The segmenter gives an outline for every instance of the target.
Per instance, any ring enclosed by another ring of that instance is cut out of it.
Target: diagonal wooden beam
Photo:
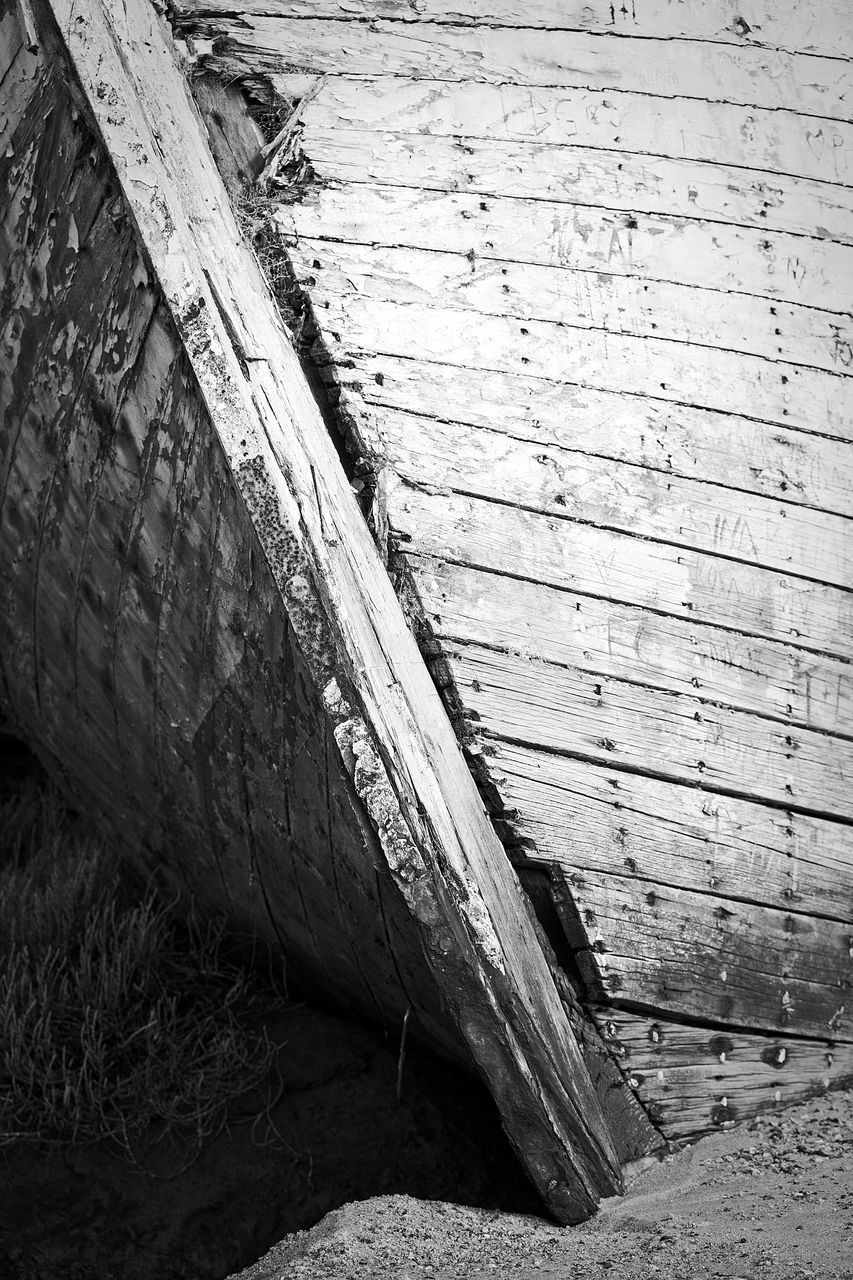
[[[486,815],[449,723],[358,508],[257,263],[242,238],[180,67],[167,24],[147,0],[40,0],[39,19],[56,52],[68,55],[82,89],[82,101],[107,147],[139,236],[165,295],[232,473],[327,711],[346,767],[377,831],[388,864],[413,916],[441,990],[502,1113],[506,1130],[551,1213],[563,1222],[577,1222],[593,1213],[600,1197],[620,1190],[621,1178],[610,1132],[537,937],[525,896]]]

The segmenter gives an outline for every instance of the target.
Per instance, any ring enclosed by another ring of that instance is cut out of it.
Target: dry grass
[[[20,1140],[68,1144],[107,1140],[134,1161],[146,1144],[168,1140],[192,1155],[225,1124],[230,1104],[267,1076],[276,1050],[265,1034],[249,1029],[264,1007],[283,1002],[229,956],[223,924],[181,920],[152,885],[140,887],[112,854],[70,820],[55,792],[30,784],[0,808],[0,1145]]]

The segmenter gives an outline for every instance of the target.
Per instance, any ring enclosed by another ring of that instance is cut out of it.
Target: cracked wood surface
[[[0,657],[4,705],[30,739],[37,742],[78,803],[99,816],[119,843],[146,866],[164,862],[205,910],[228,910],[233,923],[279,949],[289,976],[326,989],[343,1005],[380,1021],[396,1036],[410,1004],[423,1035],[457,1057],[465,1054],[439,1000],[408,918],[338,757],[328,726],[223,456],[168,310],[138,246],[110,165],[65,86],[63,72],[34,53],[19,57],[0,88],[6,114],[0,161],[3,344],[0,353],[0,549]]]
[[[597,997],[718,1024],[744,1043],[723,1109],[701,1029],[677,1028],[690,1074],[682,1103],[668,1085],[640,1098],[660,1103],[664,1132],[688,1134],[845,1077],[822,1066],[825,1042],[848,1040],[853,876],[850,853],[851,470],[851,40],[849,11],[835,3],[684,4],[523,6],[474,0],[307,5],[300,0],[180,3],[178,26],[203,67],[235,77],[265,74],[286,98],[310,93],[300,141],[318,181],[286,199],[275,216],[318,332],[313,354],[355,446],[380,461],[393,560],[411,585],[428,655],[513,858],[549,874],[575,959]],[[818,1038],[786,1073],[763,1062],[764,1032]]]
[[[158,634],[153,655],[129,646],[120,626],[113,628],[113,662],[129,662],[128,690],[149,688],[142,721],[155,745],[142,782],[168,790],[173,828],[188,820],[180,761],[163,754],[174,700],[187,687],[195,654],[169,652],[197,628],[198,591],[180,589],[194,538],[206,536],[192,518],[201,488],[192,472],[192,451],[203,437],[233,482],[234,518],[252,553],[239,583],[261,614],[255,645],[236,661],[258,664],[264,708],[257,711],[260,737],[281,740],[268,718],[279,716],[286,693],[266,684],[272,655],[288,649],[273,631],[282,625],[293,639],[289,675],[305,697],[322,690],[318,754],[303,760],[318,787],[333,765],[349,775],[351,803],[376,835],[392,884],[408,908],[443,1002],[495,1096],[509,1134],[551,1211],[564,1221],[581,1219],[621,1183],[617,1155],[572,1021],[586,1034],[568,997],[560,997],[521,887],[491,828],[454,736],[257,267],[242,239],[164,25],[149,5],[95,4],[81,14],[73,3],[58,0],[50,6],[117,176],[177,339],[178,357],[162,388],[145,383],[133,394],[149,436],[132,427],[129,443],[143,454],[118,473],[119,484],[141,487],[130,503],[134,557],[116,557],[121,595],[133,623],[154,612]],[[241,723],[232,681],[194,727],[193,740],[204,762],[221,743],[227,774],[213,766],[202,780],[208,824],[219,822],[220,887],[227,897],[258,873],[265,848],[264,875],[275,877],[279,773]],[[309,917],[313,893],[326,891],[311,867],[296,860],[288,870],[291,894],[302,897]],[[335,884],[335,847],[352,814],[329,815],[326,858]],[[635,1151],[657,1138],[635,1107]],[[328,905],[333,915],[347,886],[343,866]],[[225,814],[240,814],[241,843],[230,842]],[[360,951],[341,939],[340,959],[357,967]],[[186,376],[199,397],[195,409],[184,409]],[[226,631],[237,641],[244,619],[232,614]],[[200,856],[214,875],[216,840]],[[304,960],[310,961],[311,936],[298,940]],[[106,685],[100,701],[121,711]],[[270,594],[258,599],[253,584],[267,582]]]

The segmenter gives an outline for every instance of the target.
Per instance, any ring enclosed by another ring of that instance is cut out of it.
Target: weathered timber
[[[406,305],[363,299],[354,294],[331,299],[319,288],[316,297],[331,338],[325,344],[341,363],[364,352],[398,358],[416,350],[423,360],[476,370],[519,373],[559,382],[592,384],[605,390],[618,391],[621,380],[629,383],[637,394],[683,403],[695,403],[720,412],[737,413],[743,404],[740,377],[751,385],[751,413],[761,421],[808,430],[816,420],[826,435],[853,440],[852,379],[801,366],[649,336],[633,336],[536,320],[521,321],[412,302]]]
[[[662,338],[821,369],[834,373],[848,373],[853,362],[853,321],[839,314],[709,288],[698,295],[695,287],[604,273],[593,274],[503,260],[483,260],[464,254],[303,238],[287,246],[299,279],[321,306],[327,297],[353,295],[390,302],[448,307],[481,314],[561,323],[574,328],[593,328],[630,335]]]
[[[853,1082],[853,1050],[849,1044],[779,1036],[764,1036],[727,1030],[684,1025],[662,1018],[644,1017],[605,1006],[596,1011],[596,1017],[632,1088],[668,1138],[677,1139],[712,1131],[755,1115],[801,1101],[832,1087],[850,1087]]]
[[[325,761],[325,720],[284,617],[273,612],[274,588],[245,528],[243,512],[168,315],[146,268],[112,177],[58,76],[42,67],[3,162],[4,193],[16,193],[4,212],[3,306],[8,325],[0,363],[0,447],[4,701],[22,728],[126,849],[149,864],[177,858],[170,868],[207,908],[221,910],[226,901],[233,922],[280,948],[288,971],[397,1030],[409,1005],[425,1037],[458,1057],[461,1049],[409,930],[408,915],[350,798],[339,759]],[[253,792],[252,814],[225,798],[245,788]]]
[[[454,645],[485,643],[531,661],[550,663],[606,677],[630,677],[643,686],[685,694],[700,701],[732,707],[790,725],[849,735],[853,717],[853,670],[848,662],[822,655],[808,654],[791,646],[739,635],[719,628],[597,598],[426,557],[408,555],[407,561],[433,635]]]
[[[781,178],[772,171],[650,156],[583,146],[551,146],[457,135],[451,138],[424,136],[385,130],[380,149],[371,130],[320,128],[313,124],[308,108],[301,143],[318,174],[353,183],[368,182],[436,191],[464,191],[487,197],[509,197],[569,204],[574,207],[601,207],[633,214],[670,215],[725,225],[745,226],[850,244],[853,239],[853,193],[849,187],[794,177]]]
[[[827,2],[820,11],[834,37],[814,59],[816,7],[658,5],[628,16],[547,4],[534,15],[484,0],[343,6],[272,0],[238,10],[182,8],[188,47],[201,66],[237,77],[264,75],[302,111],[300,144],[319,182],[281,205],[276,221],[310,307],[317,360],[359,466],[372,465],[396,577],[477,776],[543,922],[559,910],[590,996],[710,1025],[683,1030],[694,1081],[665,1110],[667,1132],[700,1130],[773,1104],[751,1043],[842,1045],[851,972],[850,721],[849,392],[849,66]],[[747,1070],[732,1073],[722,1109],[701,1041],[716,1026],[743,1038]],[[843,1069],[823,1078],[818,1051],[808,1050],[789,1097],[846,1080]],[[655,1098],[637,1093],[657,1119]]]
[[[848,475],[852,463],[849,443],[760,422],[750,418],[634,394],[491,371],[468,371],[463,379],[456,367],[419,360],[366,354],[353,359],[353,368],[330,366],[326,375],[354,400],[362,418],[373,418],[369,408],[400,409],[407,413],[500,430],[511,438],[583,450],[587,455],[620,460],[753,493],[759,493],[847,515],[853,513]]]
[[[352,0],[343,6],[336,0],[244,0],[238,10],[245,15],[304,18],[330,18],[340,21],[372,21],[379,18],[413,24],[438,21],[469,25],[595,32],[599,34],[639,35],[649,38],[700,40],[732,44],[738,47],[753,44],[836,57],[853,39],[853,27],[844,0],[830,0],[818,16],[814,8],[787,0],[774,6],[772,12],[759,0],[690,0],[674,8],[667,0],[652,0],[641,9],[614,6],[604,0],[592,4],[571,0],[547,0],[533,8],[516,0],[450,0],[423,0],[416,8],[397,0]],[[181,18],[234,16],[234,0],[178,0],[175,7]]]
[[[469,254],[475,257],[630,276],[748,294],[848,315],[850,306],[846,283],[853,268],[853,246],[821,239],[668,215],[627,213],[603,208],[505,196],[489,199],[464,192],[440,191],[363,182],[354,186],[329,179],[306,203],[282,207],[278,216],[283,232],[298,237],[332,236],[337,239]]]
[[[645,771],[710,790],[766,800],[781,807],[816,812],[853,820],[853,800],[847,782],[853,767],[853,741],[765,719],[675,693],[653,690],[622,678],[618,680],[476,646],[444,645],[444,654],[466,707],[488,734],[604,764]]]
[[[659,1010],[666,1016],[683,1015],[731,1026],[764,1029],[849,1042],[853,1039],[849,990],[850,924],[792,914],[624,876],[566,870],[553,893],[569,939],[591,987],[599,996]]]
[[[712,553],[729,559],[843,587],[853,586],[853,525],[849,519],[739,491],[585,453],[506,437],[502,432],[392,413],[377,415],[374,425],[386,455],[394,459],[395,471],[411,484],[432,485],[562,518],[584,520],[598,526]]]
[[[256,73],[298,70],[315,74],[426,76],[430,78],[580,88],[612,88],[665,96],[720,100],[758,107],[788,108],[795,99],[802,114],[849,122],[852,111],[848,60],[702,41],[684,44],[663,39],[657,42],[621,34],[616,38],[575,31],[457,27],[449,23],[431,23],[424,27],[377,18],[369,24],[328,19],[295,19],[230,11],[209,24],[189,22],[193,36],[215,35],[215,51],[208,61],[209,68],[232,74],[250,62]]]
[[[381,844],[392,877],[415,919],[434,974],[475,1059],[495,1093],[509,1131],[553,1213],[568,1221],[588,1214],[601,1193],[619,1186],[617,1162],[597,1098],[533,928],[518,882],[500,850],[435,693],[257,268],[244,246],[160,20],[146,7],[93,6],[84,18],[60,0],[52,6],[90,108],[116,166],[121,186],[214,426],[214,436],[245,503],[247,523],[271,572],[277,609],[286,608],[313,685],[320,690],[340,756]],[[238,734],[230,750],[237,760],[247,755]],[[228,800],[213,777],[208,795]],[[178,492],[167,499],[173,511],[184,509]],[[257,796],[244,799],[244,815],[256,810]],[[186,464],[178,457],[177,490]],[[166,534],[167,566],[174,537]],[[265,640],[258,652],[276,652]]]
[[[453,137],[526,140],[536,145],[573,145],[746,168],[849,185],[853,180],[853,127],[841,121],[817,121],[799,114],[792,102],[773,111],[681,96],[675,103],[644,91],[538,86],[399,77],[353,77],[344,73],[324,78],[322,89],[312,103],[309,118],[316,127],[344,130],[369,126],[377,132],[393,131]],[[272,74],[271,81],[284,96],[300,96],[312,79],[301,74]]]
[[[849,855],[849,826],[841,823],[709,792],[699,787],[674,786],[666,780],[613,767],[591,769],[586,762],[533,750],[515,743],[491,741],[490,767],[506,804],[517,857],[602,873],[612,873],[740,901],[770,906],[786,912],[849,922],[853,903],[853,875]]]
[[[400,482],[389,493],[389,516],[398,544],[437,558],[607,600],[648,608],[671,616],[712,624],[744,635],[797,645],[805,653],[829,654],[849,661],[852,657],[853,595],[848,591],[820,585],[772,571],[599,528],[449,492],[429,491]]]

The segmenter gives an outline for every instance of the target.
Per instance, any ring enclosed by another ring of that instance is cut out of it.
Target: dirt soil
[[[578,1228],[560,1229],[538,1218],[385,1195],[333,1211],[310,1231],[288,1237],[235,1280],[473,1280],[510,1277],[514,1280],[622,1280],[704,1280],[713,1277],[778,1280],[847,1280],[853,1276],[853,1095],[833,1094],[711,1137],[636,1171],[627,1196],[606,1201],[596,1219]]]
[[[344,1202],[392,1193],[535,1212],[536,1199],[501,1132],[492,1100],[476,1082],[408,1046],[398,1099],[399,1045],[376,1031],[306,1007],[285,1010],[267,1029],[281,1047],[274,1080],[241,1100],[228,1128],[182,1173],[194,1150],[152,1144],[143,1154],[145,1169],[136,1169],[100,1145],[78,1147],[68,1152],[21,1143],[0,1149],[0,1280],[220,1280],[258,1257],[286,1233],[310,1226]]]

